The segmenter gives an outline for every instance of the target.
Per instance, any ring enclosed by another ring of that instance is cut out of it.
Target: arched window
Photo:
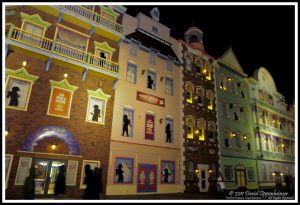
[[[187,137],[188,139],[192,139],[194,138],[194,134],[195,120],[191,118],[187,118],[186,120],[187,132]]]
[[[211,70],[212,70],[211,66],[212,66],[209,62],[205,61],[203,64],[202,72],[205,76],[207,80],[211,80]]]
[[[209,121],[208,124],[208,137],[211,142],[215,142],[216,136],[216,127],[215,122]]]
[[[201,69],[202,65],[200,60],[196,60],[195,65],[196,70],[197,74],[201,74]]]
[[[199,131],[199,140],[201,141],[205,141],[205,128],[206,126],[205,121],[202,117],[201,119],[199,119],[197,123],[197,127]]]
[[[230,144],[231,132],[229,129],[225,129],[224,132],[224,146],[228,148],[229,146],[230,148]]]
[[[193,95],[194,87],[190,84],[186,84],[186,102],[189,103],[193,103]]]
[[[197,104],[200,106],[204,106],[204,89],[201,85],[200,87],[197,87],[196,90],[197,100]]]
[[[236,146],[237,148],[241,149],[242,146],[241,133],[237,131],[236,133],[235,131],[235,135],[234,138],[235,136]]]
[[[195,178],[195,166],[193,161],[188,161],[188,172],[187,181],[193,181]]]
[[[207,108],[207,109],[212,110],[213,110],[213,103],[214,95],[212,91],[211,90],[207,90],[206,93]]]
[[[220,79],[220,89],[225,91],[226,89],[227,91],[227,79],[225,75],[221,74]]]

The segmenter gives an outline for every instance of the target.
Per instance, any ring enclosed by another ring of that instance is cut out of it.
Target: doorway
[[[205,164],[198,164],[198,171],[199,169],[198,176],[199,181],[198,183],[199,191],[202,192],[208,192],[208,175],[209,175],[208,173],[209,165]]]
[[[275,171],[275,182],[276,188],[278,188],[282,187],[282,183],[280,171]]]
[[[62,160],[46,159],[34,159],[34,166],[36,171],[35,184],[35,196],[38,197],[42,197],[54,195],[54,190],[55,182],[59,169],[60,166],[65,165],[66,167],[66,161]]]
[[[145,164],[139,164],[138,167],[138,180],[137,192],[156,192],[157,190],[157,165]]]
[[[245,170],[236,170],[236,180],[238,181],[236,181],[238,188],[238,189],[242,189],[246,187],[246,181],[245,174]]]

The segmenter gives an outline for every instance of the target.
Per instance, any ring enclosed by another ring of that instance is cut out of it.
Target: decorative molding
[[[113,53],[116,49],[113,48],[109,46],[109,44],[105,41],[101,43],[96,41],[94,41],[94,43],[96,47],[110,52]]]
[[[41,18],[39,14],[30,15],[23,12],[21,12],[21,16],[23,20],[24,19],[28,21],[32,22],[47,28],[51,26],[51,23],[45,21]]]
[[[91,90],[87,90],[89,96],[90,96],[103,99],[108,100],[111,96],[104,93],[100,87],[99,89],[95,91]]]
[[[66,79],[63,80],[59,82],[57,81],[50,80],[50,83],[52,87],[57,87],[69,90],[72,90],[73,92],[77,89],[79,88],[76,86],[74,86],[70,84],[69,83]]]
[[[17,77],[29,80],[33,82],[34,82],[40,77],[33,75],[29,74],[25,68],[23,67],[17,70],[15,70],[7,69],[6,67],[5,71],[6,75],[11,76]]]

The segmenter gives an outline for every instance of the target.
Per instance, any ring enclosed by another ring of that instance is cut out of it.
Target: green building
[[[249,78],[251,103],[254,123],[254,130],[256,134],[257,164],[259,176],[259,186],[262,188],[271,188],[285,186],[284,179],[285,175],[291,175],[291,180],[292,182],[295,175],[295,152],[294,113],[294,105],[288,106],[285,101],[284,96],[277,91],[276,86],[272,77],[268,70],[262,67],[254,72],[253,78]]]
[[[258,182],[256,156],[255,137],[253,126],[252,114],[250,104],[249,85],[247,76],[244,72],[231,48],[217,61],[215,74],[216,84],[217,111],[219,138],[220,169],[225,181],[226,190],[243,189],[258,189]]]

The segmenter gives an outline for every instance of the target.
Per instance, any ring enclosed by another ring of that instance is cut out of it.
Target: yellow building
[[[120,72],[121,77],[116,86],[113,117],[107,188],[106,195],[121,195],[145,193],[174,193],[181,192],[180,176],[182,172],[180,164],[181,158],[180,149],[182,134],[182,118],[181,73],[180,64],[176,56],[171,47],[176,41],[170,35],[170,29],[163,25],[159,21],[159,12],[156,7],[150,11],[151,18],[141,13],[134,17],[124,14],[123,20],[125,39],[120,45],[119,62],[122,68]]]

